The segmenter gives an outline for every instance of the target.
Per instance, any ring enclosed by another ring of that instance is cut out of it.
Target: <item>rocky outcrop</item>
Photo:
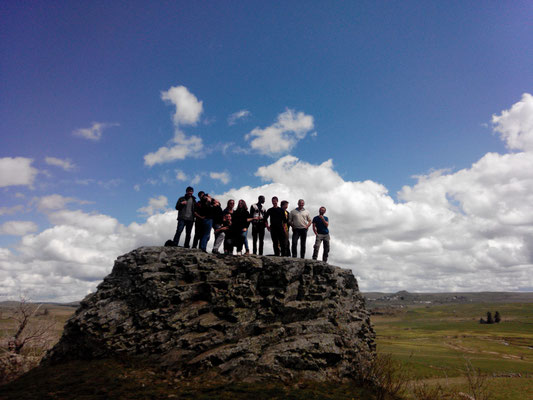
[[[357,376],[358,362],[373,356],[375,348],[373,329],[355,278],[351,272],[322,262],[270,256],[235,256],[213,255],[194,250],[166,247],[143,247],[118,258],[111,273],[98,287],[97,291],[84,299],[74,316],[67,322],[62,339],[44,358],[44,363],[57,363],[73,359],[92,359],[122,354],[147,356],[185,378],[214,377],[229,381],[275,379],[288,380],[342,380]]]

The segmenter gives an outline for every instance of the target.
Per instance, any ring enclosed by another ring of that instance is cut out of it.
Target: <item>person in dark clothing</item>
[[[314,217],[312,221],[313,225],[313,230],[316,236],[316,237],[312,259],[317,261],[319,249],[322,242],[324,243],[323,255],[322,260],[327,263],[330,247],[329,224],[329,219],[325,216],[326,208],[322,206],[319,210],[319,215]]]
[[[281,207],[284,212],[285,220],[283,224],[284,231],[284,235],[283,239],[284,243],[284,248],[285,252],[282,252],[281,255],[290,257],[291,255],[290,251],[289,236],[289,227],[290,229],[288,222],[289,216],[289,212],[287,211],[289,203],[288,201],[284,200],[280,202],[281,206]]]
[[[194,212],[195,216],[195,231],[192,248],[197,248],[200,241],[203,235],[203,216],[197,213],[200,209],[201,201],[205,194],[202,190],[198,194],[199,199],[196,203]]]
[[[232,234],[231,236],[232,215],[231,213],[227,213],[223,215],[222,225],[215,230],[215,236],[224,237],[223,246],[224,250],[224,254],[232,254],[233,250],[234,242]]]
[[[284,237],[285,233],[283,224],[287,222],[286,216],[284,210],[278,206],[278,199],[275,195],[272,199],[273,207],[269,208],[265,214],[264,219],[266,228],[271,234],[273,245],[274,254],[277,256],[282,255],[286,253]]]
[[[216,231],[223,226],[223,211],[218,200],[213,199],[213,228],[215,236],[215,240],[212,251],[214,254],[219,253],[219,249],[224,240],[225,235],[225,231]]]
[[[191,233],[194,222],[194,210],[196,202],[196,198],[193,196],[194,190],[191,186],[186,188],[186,194],[178,199],[175,207],[178,212],[177,220],[178,220],[176,232],[173,241],[176,246],[178,246],[180,237],[185,227],[186,233],[184,247],[189,249],[190,245]]]
[[[207,193],[202,197],[199,211],[196,213],[202,215],[203,218],[202,223],[202,232],[203,234],[200,240],[200,249],[205,252],[207,251],[207,244],[209,240],[213,223],[214,211],[213,203],[213,199]]]
[[[252,218],[252,227],[253,249],[253,254],[263,255],[263,248],[265,229],[264,215],[266,210],[263,205],[265,202],[265,197],[261,195],[258,198],[258,202],[250,207],[250,213]],[[257,241],[259,241],[259,251],[257,254]]]
[[[239,254],[242,252],[242,248],[245,243],[247,235],[249,224],[252,219],[249,212],[245,200],[239,200],[237,209],[233,212],[232,219],[232,229],[235,236],[234,239],[236,240],[237,254]],[[250,254],[247,249],[245,254]]]

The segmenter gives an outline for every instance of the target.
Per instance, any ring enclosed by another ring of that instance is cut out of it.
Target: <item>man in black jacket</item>
[[[181,234],[185,226],[186,234],[184,247],[189,249],[190,245],[191,233],[194,222],[194,213],[196,201],[195,197],[193,196],[194,190],[190,185],[186,190],[186,194],[178,199],[175,209],[178,210],[178,214],[177,221],[178,219],[177,229],[173,240],[176,246],[178,245]]]

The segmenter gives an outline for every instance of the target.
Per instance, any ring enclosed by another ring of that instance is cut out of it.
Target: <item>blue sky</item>
[[[224,199],[239,195],[252,204],[258,194],[287,194],[291,209],[304,194],[312,211],[324,202],[331,214],[333,237],[337,223],[337,260],[333,246],[331,262],[353,269],[366,290],[488,290],[505,275],[507,290],[532,290],[533,282],[522,277],[531,271],[532,227],[527,220],[484,236],[487,224],[467,203],[467,194],[444,188],[445,209],[470,218],[464,226],[477,226],[476,234],[460,232],[476,239],[477,252],[458,253],[442,239],[453,230],[453,218],[433,222],[451,227],[446,233],[424,228],[391,235],[400,222],[382,219],[408,207],[414,215],[400,221],[415,220],[425,213],[442,216],[441,210],[414,209],[416,204],[436,205],[431,193],[424,189],[425,199],[410,197],[424,184],[455,180],[475,171],[488,154],[499,154],[499,160],[529,153],[528,111],[533,87],[533,7],[531,2],[331,2],[305,1],[283,2],[97,2],[3,2],[0,8],[0,200],[0,270],[6,282],[0,293],[12,295],[18,290],[34,291],[34,297],[60,299],[80,298],[110,271],[113,259],[133,246],[155,244],[174,233],[173,203],[189,183]],[[519,203],[529,200],[529,176],[510,174],[482,188],[494,193],[495,185],[518,179],[524,187],[510,195]],[[163,147],[176,150],[176,146],[186,153],[147,164],[145,157]],[[469,272],[501,268],[484,283],[467,284]],[[122,235],[130,238],[103,252],[102,261],[94,253],[101,243]],[[431,259],[414,257],[420,243],[438,241]],[[385,283],[374,265],[412,277]],[[514,245],[517,259],[509,263],[488,255],[495,247],[506,253]],[[322,179],[340,179],[337,187],[326,187],[312,180],[314,168]],[[465,266],[459,282],[451,276],[455,262]],[[376,213],[367,227],[357,209]],[[525,210],[506,204],[501,213],[526,214]],[[442,272],[450,281],[425,274],[429,267]],[[510,141],[517,123],[520,144],[514,147]],[[101,241],[72,242],[72,237],[98,237]],[[36,245],[53,250],[41,260]],[[398,246],[405,250],[402,260],[394,259]],[[36,285],[36,280],[47,281],[49,289]],[[99,220],[107,227],[95,233]],[[91,271],[78,276],[71,269]],[[240,112],[241,117],[229,122],[230,116]],[[476,175],[477,183],[489,180]],[[69,246],[78,250],[67,256]],[[372,192],[375,200],[363,200]],[[339,190],[346,185],[356,189]]]

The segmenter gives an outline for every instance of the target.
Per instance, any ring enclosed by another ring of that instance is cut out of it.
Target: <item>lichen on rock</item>
[[[357,377],[358,363],[373,356],[375,349],[373,328],[356,280],[351,271],[317,261],[267,256],[234,256],[207,254],[196,250],[167,247],[142,247],[118,258],[112,271],[98,287],[96,292],[86,297],[75,314],[67,323],[61,340],[47,355],[42,362],[52,364],[74,359],[94,359],[117,355],[146,356],[186,378],[213,376],[228,381],[249,381],[275,379],[290,380],[340,381]]]

